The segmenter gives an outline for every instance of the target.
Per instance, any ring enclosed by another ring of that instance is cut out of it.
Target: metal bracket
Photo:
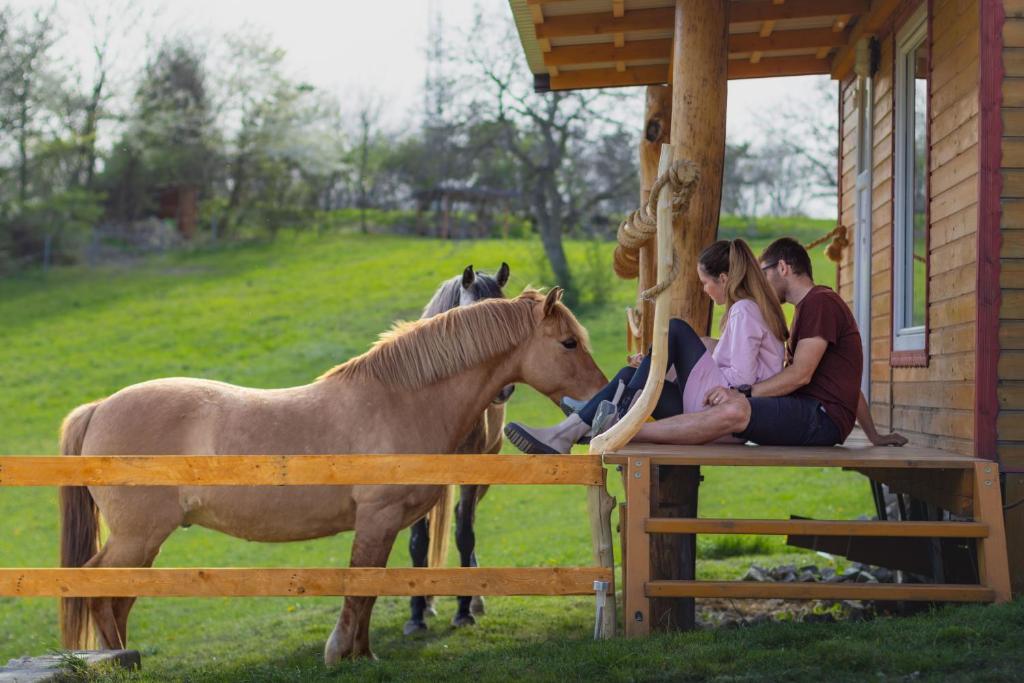
[[[606,604],[607,594],[610,585],[608,581],[595,580],[593,586],[595,591],[596,605],[594,635],[594,640],[598,640],[602,639],[602,628],[603,616]]]

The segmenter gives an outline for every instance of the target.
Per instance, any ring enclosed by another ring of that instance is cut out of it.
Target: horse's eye
[[[578,343],[576,339],[570,338],[561,342],[561,344],[567,349],[573,349],[577,347]]]

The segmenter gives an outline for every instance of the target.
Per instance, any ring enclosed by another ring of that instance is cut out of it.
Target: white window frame
[[[910,129],[914,119],[913,98],[915,82],[912,66],[913,54],[927,39],[927,2],[906,23],[896,36],[895,72],[895,158],[893,260],[893,351],[917,351],[926,349],[926,324],[910,326],[913,302],[908,300],[908,281],[913,282],[913,229],[914,139]],[[924,125],[929,126],[930,122],[926,120]]]

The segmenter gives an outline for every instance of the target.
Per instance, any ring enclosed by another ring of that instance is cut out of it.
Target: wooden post
[[[1011,598],[1011,593],[1002,501],[1000,493],[998,465],[990,461],[984,461],[974,465],[974,520],[988,524],[989,530],[988,536],[977,540],[977,550],[978,570],[980,583],[994,591],[996,603],[1008,602]]]
[[[646,512],[650,505],[651,465],[648,456],[629,457],[624,472],[628,508],[626,536],[629,540],[628,548],[623,552],[623,567],[628,569],[625,573],[623,593],[624,615],[624,632],[627,637],[648,635],[651,627],[650,602],[646,596],[646,586],[651,576],[651,555],[649,543],[650,536],[645,531]]]
[[[661,146],[669,142],[669,134],[671,122],[672,91],[670,86],[648,86],[646,93],[646,101],[643,136],[640,143],[639,150],[641,184],[640,203],[641,208],[647,204],[652,186],[657,177]],[[657,254],[656,247],[656,240],[652,239],[639,250],[639,264],[638,293],[650,288],[656,283]],[[646,353],[652,342],[654,307],[653,301],[639,301],[641,319],[640,352]]]
[[[698,333],[707,334],[710,322],[710,301],[702,290],[695,271],[699,252],[716,238],[721,200],[726,124],[728,13],[726,0],[676,0],[672,75],[671,142],[675,150],[674,158],[692,160],[700,170],[700,180],[688,210],[675,221],[675,246],[683,268],[671,291],[671,315],[687,321]]]
[[[606,485],[588,486],[588,512],[590,517],[594,560],[596,565],[609,570],[611,577],[601,623],[598,629],[600,638],[605,639],[614,637],[617,622],[616,613],[614,575],[614,554],[611,527],[611,514],[616,504],[616,500],[607,493]]]
[[[696,272],[697,258],[701,250],[716,239],[720,210],[726,129],[728,10],[728,0],[676,0],[672,68],[671,140],[676,157],[693,161],[700,170],[699,184],[686,212],[676,218],[674,226],[674,245],[682,266],[680,275],[671,288],[671,315],[687,321],[698,333],[708,334],[711,318],[711,303],[702,291]],[[651,516],[678,517],[696,517],[700,472],[698,467],[659,466],[652,474]],[[653,535],[651,543],[651,580],[695,579],[696,537],[692,535]],[[690,629],[695,626],[695,605],[693,599],[658,598],[651,601],[651,627],[656,630]]]

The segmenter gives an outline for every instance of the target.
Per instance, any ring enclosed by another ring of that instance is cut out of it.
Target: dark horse
[[[502,289],[509,278],[509,266],[503,262],[495,277],[475,270],[469,265],[460,276],[455,276],[441,285],[425,308],[421,317],[428,318],[459,306],[465,306],[487,298],[505,298]],[[413,566],[422,567],[443,563],[447,548],[447,527],[450,522],[450,496],[447,491],[440,504],[431,511],[431,520],[425,517],[412,524],[409,546]],[[478,567],[475,552],[475,535],[473,527],[476,507],[487,491],[487,486],[465,485],[460,487],[460,499],[455,508],[456,526],[456,541],[462,567]],[[511,395],[514,385],[509,385],[502,390],[482,417],[479,425],[458,450],[464,452],[496,452],[500,449],[505,403]],[[406,635],[427,629],[424,618],[427,613],[436,614],[430,597],[417,596],[410,599],[411,615],[403,630]],[[459,596],[458,609],[451,622],[456,627],[476,624],[473,614],[483,614],[483,599],[478,596]]]

